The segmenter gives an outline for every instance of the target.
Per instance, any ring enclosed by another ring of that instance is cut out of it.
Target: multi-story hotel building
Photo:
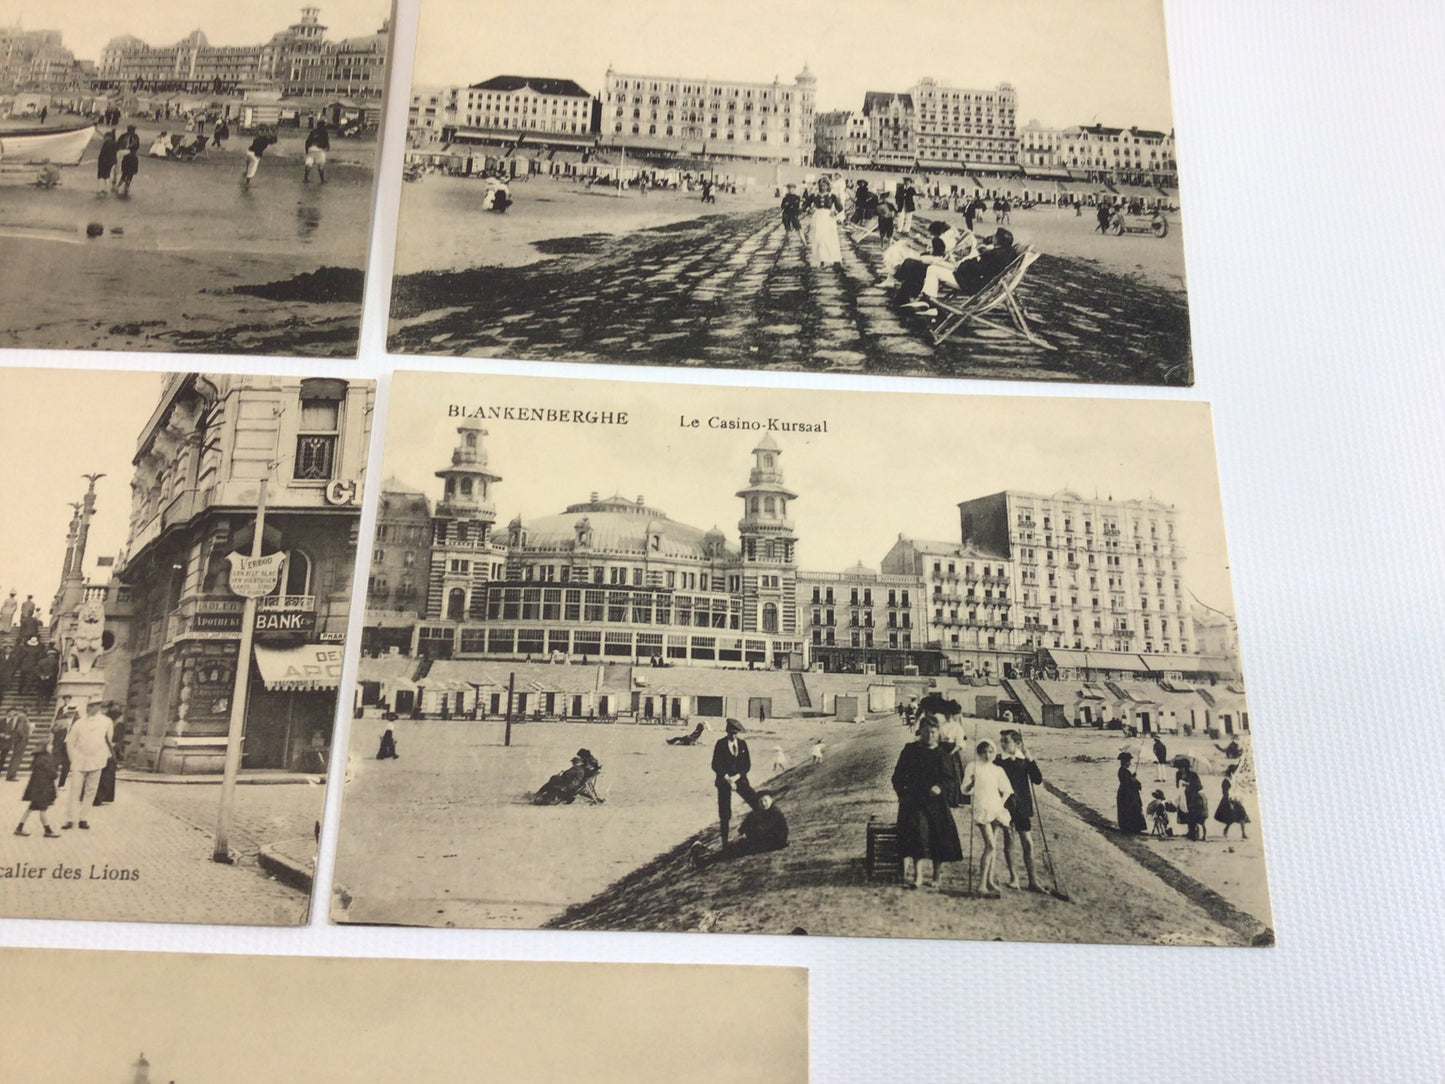
[[[815,115],[815,139],[814,164],[827,167],[840,167],[870,163],[872,159],[872,142],[869,118],[860,113],[847,110],[836,110]]]
[[[1177,186],[1174,133],[1133,127],[1126,129],[1098,125],[1049,128],[1032,121],[1019,131],[1019,163],[1029,172],[1063,172],[1076,177],[1135,185]]]
[[[80,89],[90,72],[87,63],[75,60],[73,52],[63,45],[61,32],[56,30],[42,30],[26,31],[17,27],[0,27],[0,89],[56,92]]]
[[[99,83],[143,90],[233,91],[251,89],[273,89],[294,97],[334,96],[380,98],[385,91],[385,62],[389,38],[389,25],[384,24],[377,34],[328,43],[317,6],[306,6],[298,21],[261,44],[213,46],[199,29],[172,45],[153,46],[129,34],[114,38],[103,48],[96,74]]]
[[[450,139],[459,141],[504,140],[515,141],[520,137],[537,143],[567,146],[592,146],[597,129],[599,105],[594,97],[573,80],[529,76],[499,75],[466,88],[445,92],[444,102],[449,102],[454,113],[455,132],[448,131]]]
[[[1012,86],[1003,82],[991,90],[961,88],[943,84],[931,77],[923,77],[906,92],[867,91],[862,111],[869,123],[872,157],[875,164],[903,168],[964,168],[985,171],[1014,170],[1017,161],[1016,96]]]
[[[457,122],[458,105],[461,99],[462,87],[443,87],[421,88],[414,87],[410,99],[408,115],[408,138],[412,147],[420,148],[434,145],[442,141],[444,131],[454,132]]]
[[[816,79],[806,65],[790,84],[776,78],[770,83],[728,81],[677,75],[650,75],[622,73],[607,69],[601,105],[601,134],[603,145],[679,154],[695,154],[809,164],[814,156]]]
[[[137,444],[127,556],[116,577],[131,589],[131,641],[119,646],[131,659],[126,714],[132,725],[131,763],[167,772],[219,772],[223,763],[243,617],[243,600],[230,591],[228,555],[252,552],[261,479],[268,480],[261,553],[287,555],[273,592],[258,600],[245,735],[243,768],[316,768],[330,743],[356,555],[356,540],[375,385],[329,378],[172,374]]]

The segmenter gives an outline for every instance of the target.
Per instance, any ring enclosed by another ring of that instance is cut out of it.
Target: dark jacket
[[[787,846],[789,833],[787,822],[781,810],[775,804],[768,809],[756,808],[749,812],[743,819],[738,830],[740,835],[746,839],[750,850],[767,851],[781,849]]]
[[[736,755],[730,753],[726,736],[715,744],[711,766],[717,777],[717,784],[721,786],[727,785],[724,777],[730,775],[745,776],[749,773],[751,765],[750,755],[746,741],[740,737],[737,738],[738,751]]]
[[[1013,809],[1016,816],[1032,817],[1034,806],[1031,786],[1042,785],[1042,777],[1040,769],[1034,760],[1021,757],[999,756],[995,762],[1005,771],[1013,790]]]

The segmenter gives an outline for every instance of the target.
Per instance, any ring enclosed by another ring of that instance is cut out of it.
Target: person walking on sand
[[[261,159],[267,148],[277,143],[277,136],[265,134],[258,134],[246,150],[247,162],[246,167],[243,173],[243,184],[248,187],[258,171]]]
[[[379,746],[375,759],[381,760],[390,759],[400,759],[397,752],[394,731],[394,723],[387,719],[384,731],[380,739]]]
[[[820,765],[823,761],[825,746],[824,740],[820,737],[816,741],[810,750],[811,762],[814,765]]]
[[[1012,859],[1012,837],[1017,834],[1023,864],[1028,880],[1027,889],[1034,892],[1041,891],[1037,883],[1033,858],[1032,821],[1034,810],[1033,787],[1042,784],[1042,775],[1037,763],[1027,755],[1021,732],[1017,730],[1003,730],[1000,736],[1001,754],[995,763],[1006,773],[1013,791],[1013,802],[1010,824],[1003,825],[1003,857],[1009,877],[1008,886],[1014,889],[1021,887]]]
[[[790,183],[786,185],[786,192],[782,198],[780,207],[782,222],[785,232],[785,236],[794,232],[801,234],[802,230],[800,218],[801,200],[797,193],[795,184]]]
[[[139,158],[138,149],[128,149],[120,160],[119,178],[115,190],[118,195],[128,196],[133,181],[139,170]]]
[[[747,742],[740,736],[746,729],[737,719],[729,718],[726,722],[726,736],[716,743],[711,763],[718,799],[718,810],[722,848],[726,850],[729,840],[729,828],[732,812],[731,798],[735,790],[751,809],[757,806],[757,798],[748,778],[751,765]]]
[[[787,770],[788,766],[788,759],[781,745],[775,745],[772,769],[776,772]]]
[[[1014,793],[1007,774],[994,760],[996,750],[991,742],[983,741],[976,746],[976,758],[966,766],[962,789],[970,798],[972,820],[982,836],[983,848],[980,864],[980,894],[989,898],[999,898],[1000,885],[995,876],[996,843],[997,831],[1011,823],[1008,804]]]
[[[810,261],[814,266],[839,265],[841,261],[841,245],[836,223],[843,213],[843,205],[838,196],[832,192],[831,185],[827,178],[821,178],[818,183],[808,230]]]
[[[906,176],[895,187],[894,198],[897,211],[897,228],[905,236],[911,228],[914,214],[916,210],[916,190],[911,176]]]
[[[328,130],[325,121],[318,121],[306,139],[304,147],[305,153],[303,179],[303,183],[309,183],[311,170],[314,166],[321,184],[326,184],[325,168],[330,147]]]
[[[88,704],[86,717],[78,720],[71,726],[66,739],[71,771],[74,776],[69,792],[68,818],[61,829],[72,828],[77,821],[81,829],[89,829],[89,823],[84,819],[87,809],[96,796],[102,772],[114,754],[113,736],[114,726],[113,720],[105,714],[101,700],[93,700]]]
[[[1167,747],[1156,731],[1152,740],[1152,750],[1156,763],[1156,769],[1155,782],[1165,782],[1165,767],[1168,762]]]
[[[112,177],[118,162],[118,147],[114,130],[105,133],[97,158],[97,195],[104,195],[110,188]]]

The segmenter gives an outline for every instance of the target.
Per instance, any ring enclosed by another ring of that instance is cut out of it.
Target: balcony
[[[314,611],[316,607],[316,595],[274,595],[261,597],[257,601],[257,612],[298,611]]]

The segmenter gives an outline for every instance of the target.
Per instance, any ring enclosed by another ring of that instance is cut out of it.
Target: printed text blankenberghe
[[[623,425],[629,424],[629,414],[624,411],[618,411],[512,406],[507,407],[457,404],[448,405],[448,417],[572,424]]]

